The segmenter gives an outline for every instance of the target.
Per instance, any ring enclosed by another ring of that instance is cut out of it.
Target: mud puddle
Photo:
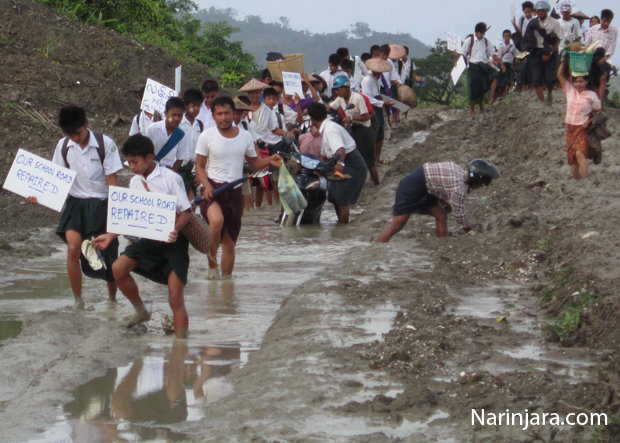
[[[22,322],[18,320],[13,319],[0,317],[0,346],[2,346],[4,340],[17,337],[21,333],[22,327]]]

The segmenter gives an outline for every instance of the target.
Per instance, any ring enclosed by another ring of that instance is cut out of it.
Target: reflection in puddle
[[[109,369],[107,374],[83,385],[74,391],[75,400],[64,406],[65,423],[58,426],[65,429],[74,441],[146,441],[163,438],[167,441],[177,441],[185,439],[184,435],[176,434],[162,427],[171,424],[198,420],[204,417],[202,405],[214,402],[232,393],[232,387],[224,377],[241,364],[241,345],[207,347],[188,347],[187,342],[176,340],[171,347],[155,347],[143,357],[135,360],[128,366]]]

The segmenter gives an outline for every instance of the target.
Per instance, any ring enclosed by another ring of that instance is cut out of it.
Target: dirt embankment
[[[133,39],[96,26],[89,26],[68,19],[47,6],[26,0],[0,0],[0,52],[2,59],[0,66],[0,113],[0,176],[4,178],[18,149],[23,148],[50,159],[57,142],[63,136],[55,124],[59,108],[66,104],[75,104],[85,107],[92,128],[110,135],[119,145],[125,140],[132,118],[138,111],[141,98],[140,91],[149,77],[168,85],[174,85],[174,68],[179,65],[175,58],[156,47],[139,43]],[[18,205],[22,199],[2,190],[0,196],[0,254],[6,254],[14,240],[23,240],[31,229],[43,226],[53,226],[58,215],[48,209]],[[208,75],[208,67],[191,65],[184,67],[183,85],[199,87]]]

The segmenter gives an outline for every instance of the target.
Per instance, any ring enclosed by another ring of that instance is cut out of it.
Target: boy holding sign
[[[135,314],[127,325],[128,328],[149,320],[151,316],[140,297],[138,287],[130,273],[134,272],[157,283],[168,285],[169,303],[173,313],[174,332],[177,338],[186,338],[189,322],[184,303],[184,286],[186,285],[189,265],[188,241],[180,232],[190,219],[190,204],[183,185],[183,181],[179,175],[155,162],[154,145],[149,138],[137,134],[129,138],[121,149],[134,175],[128,188],[176,196],[176,210],[177,214],[174,231],[170,232],[168,243],[143,238],[129,245],[112,266],[113,274],[121,291],[135,307]],[[105,250],[117,239],[118,235],[110,233],[98,236],[93,242],[98,249]]]
[[[82,296],[82,270],[87,277],[103,279],[107,281],[109,297],[110,301],[115,301],[117,288],[111,268],[118,255],[118,241],[114,241],[103,256],[105,267],[97,271],[93,270],[81,253],[83,240],[105,233],[106,229],[108,186],[117,186],[116,172],[122,169],[122,164],[116,145],[109,137],[91,131],[84,109],[76,106],[66,106],[61,109],[59,115],[59,126],[67,136],[58,142],[52,162],[75,171],[76,175],[58,225],[56,232],[67,245],[67,270],[71,286],[75,299],[74,309],[79,310],[85,308]],[[37,204],[37,197],[28,197],[27,201]]]

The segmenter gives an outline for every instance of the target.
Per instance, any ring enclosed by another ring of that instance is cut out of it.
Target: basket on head
[[[592,64],[594,53],[582,53],[570,51],[569,53],[570,57],[570,70],[574,72],[578,72],[587,73],[589,72]]]
[[[397,100],[405,104],[411,108],[415,108],[417,105],[417,97],[415,93],[409,86],[403,84],[398,86],[397,93]]]
[[[267,61],[266,63],[273,79],[277,81],[283,81],[282,72],[304,73],[304,55],[300,53],[293,54],[285,55],[283,60],[273,61]]]

